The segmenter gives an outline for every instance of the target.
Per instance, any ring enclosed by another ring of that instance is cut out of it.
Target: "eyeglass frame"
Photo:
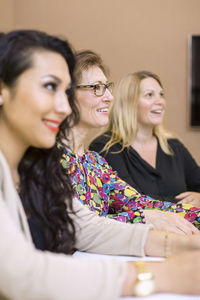
[[[102,83],[91,84],[85,85],[81,84],[83,85],[77,85],[76,88],[85,89],[92,89],[94,93],[95,96],[100,97],[104,95],[107,88],[110,92],[111,94],[112,92],[112,90],[114,86],[114,82],[110,82],[106,84]],[[96,94],[97,86],[100,86],[98,85],[104,86],[103,91],[104,92],[100,95],[98,95]],[[111,87],[111,91],[110,89]]]

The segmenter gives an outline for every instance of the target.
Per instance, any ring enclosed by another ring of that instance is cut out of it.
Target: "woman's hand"
[[[190,251],[182,252],[178,254],[172,256],[163,261],[149,262],[147,261],[146,263],[149,270],[153,275],[155,282],[155,293],[195,294],[200,295],[200,271],[200,249],[195,251]],[[132,262],[127,262],[127,271],[122,288],[122,296],[133,296],[132,290],[134,281],[136,280],[137,272]]]
[[[162,262],[147,262],[149,268],[154,275],[155,278],[156,292],[167,293],[192,294],[200,294],[200,271],[199,273],[200,267],[200,250],[196,251],[192,251],[184,252],[174,255]]]
[[[154,225],[154,228],[158,230],[162,230],[176,233],[181,234],[188,234],[199,233],[198,229],[191,223],[176,213],[172,212],[165,212],[157,210],[144,210],[145,217],[146,219],[146,223]]]
[[[190,204],[195,207],[200,208],[200,193],[194,192],[188,192],[190,191],[182,193],[181,193],[175,197],[177,200],[181,200],[177,203],[180,204],[185,203]]]

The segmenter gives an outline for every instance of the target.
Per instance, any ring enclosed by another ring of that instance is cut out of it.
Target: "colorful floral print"
[[[191,222],[200,229],[200,209],[194,208],[188,204],[176,204],[169,202],[164,202],[153,199],[150,197],[139,193],[132,187],[118,177],[116,172],[109,166],[105,159],[95,152],[91,151],[87,151],[84,155],[81,156],[71,153],[68,149],[62,148],[63,154],[62,153],[61,163],[66,172],[70,177],[75,190],[76,195],[84,205],[101,216],[104,216],[115,219],[119,221],[130,223],[140,223],[145,222],[144,219],[143,209],[156,209],[164,211],[169,211],[178,213]]]

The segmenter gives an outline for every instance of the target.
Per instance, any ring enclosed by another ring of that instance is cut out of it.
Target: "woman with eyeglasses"
[[[190,220],[190,206],[184,210],[182,207],[173,206],[171,203],[158,201],[139,193],[124,181],[119,178],[102,156],[97,153],[87,149],[87,143],[92,134],[93,130],[107,125],[108,121],[108,109],[113,99],[112,92],[113,83],[108,82],[107,75],[108,72],[99,55],[91,51],[80,51],[76,56],[77,62],[76,61],[75,75],[77,82],[76,100],[80,111],[80,120],[78,124],[72,128],[71,136],[69,139],[67,147],[60,147],[63,152],[61,162],[66,172],[70,177],[76,192],[77,198],[92,211],[101,216],[105,216],[120,221],[130,223],[149,223],[154,225],[158,229],[167,230],[183,234],[188,234],[199,231],[190,223],[186,219]],[[198,217],[200,214],[200,209],[193,209],[194,217],[193,222],[198,228],[200,225]],[[184,218],[178,214],[184,215]]]

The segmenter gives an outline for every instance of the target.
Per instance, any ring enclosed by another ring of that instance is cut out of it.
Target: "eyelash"
[[[153,93],[148,93],[144,96],[148,97],[152,97],[153,95]],[[162,91],[160,94],[161,97],[164,97],[164,93]]]
[[[153,93],[148,93],[144,96],[148,97],[152,97]]]
[[[54,82],[49,82],[45,84],[44,87],[51,91],[55,91],[57,87],[57,84]],[[49,86],[51,86],[50,90],[49,87]]]
[[[49,82],[45,84],[44,87],[49,91],[56,91],[58,86],[58,84],[54,82]],[[66,90],[65,94],[66,92],[67,97],[70,97],[72,94],[72,87],[70,87]],[[49,88],[50,87],[52,88]]]

